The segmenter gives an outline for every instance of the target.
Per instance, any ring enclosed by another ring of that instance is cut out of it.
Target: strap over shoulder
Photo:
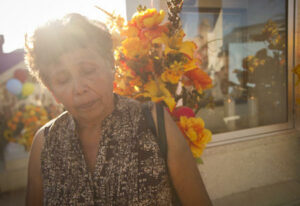
[[[164,112],[164,108],[162,103],[157,103],[156,106],[156,113],[157,117],[158,131],[159,142],[161,151],[165,160],[167,160],[167,153],[168,153],[166,132],[165,129]]]
[[[146,120],[147,124],[147,125],[151,130],[154,135],[157,136],[156,128],[151,112],[151,108],[152,108],[150,104],[147,102],[146,102],[142,104],[142,111]]]
[[[162,155],[165,161],[167,170],[169,174],[168,164],[167,166],[168,153],[168,149],[166,133],[165,129],[164,112],[164,108],[163,104],[160,102],[155,104],[156,108],[156,112],[158,128],[158,136],[156,132],[156,127],[153,119],[149,105],[149,104],[146,103],[142,104],[142,109],[146,119],[146,121],[151,130],[157,139],[157,142],[160,149]],[[174,195],[173,198],[173,205],[177,206],[181,206],[181,203],[178,195],[171,179],[171,187]]]
[[[164,113],[164,109],[162,104],[161,103],[157,103],[155,104],[156,108],[157,122],[158,126],[157,130],[152,116],[151,109],[151,108],[148,103],[143,103],[142,105],[142,109],[148,126],[151,130],[152,132],[155,136],[162,155],[165,160],[167,160],[167,149],[166,134],[165,130]],[[158,131],[158,135],[157,133]]]

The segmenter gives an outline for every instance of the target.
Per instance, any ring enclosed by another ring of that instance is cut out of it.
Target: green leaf
[[[197,159],[196,157],[196,162],[199,164],[203,164],[204,163],[202,159],[199,157]]]

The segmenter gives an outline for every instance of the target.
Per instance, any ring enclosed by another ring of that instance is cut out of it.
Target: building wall
[[[198,166],[211,199],[215,199],[254,188],[300,178],[300,131],[295,130],[291,130],[286,132],[275,134],[271,134],[267,136],[253,140],[247,141],[242,141],[237,143],[207,148],[204,152],[203,157],[204,164]]]

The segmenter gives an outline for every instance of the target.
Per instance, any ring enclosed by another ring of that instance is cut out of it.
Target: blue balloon
[[[17,95],[21,93],[22,89],[22,83],[17,79],[13,78],[9,80],[8,80],[6,84],[6,86],[7,90],[15,95]]]

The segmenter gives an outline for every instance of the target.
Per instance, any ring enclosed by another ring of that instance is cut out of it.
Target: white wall
[[[300,179],[300,132],[296,130],[291,130],[281,134],[273,135],[253,140],[219,146],[208,148],[204,151],[203,158],[204,164],[198,166],[211,199],[215,199],[254,188],[295,179]]]

